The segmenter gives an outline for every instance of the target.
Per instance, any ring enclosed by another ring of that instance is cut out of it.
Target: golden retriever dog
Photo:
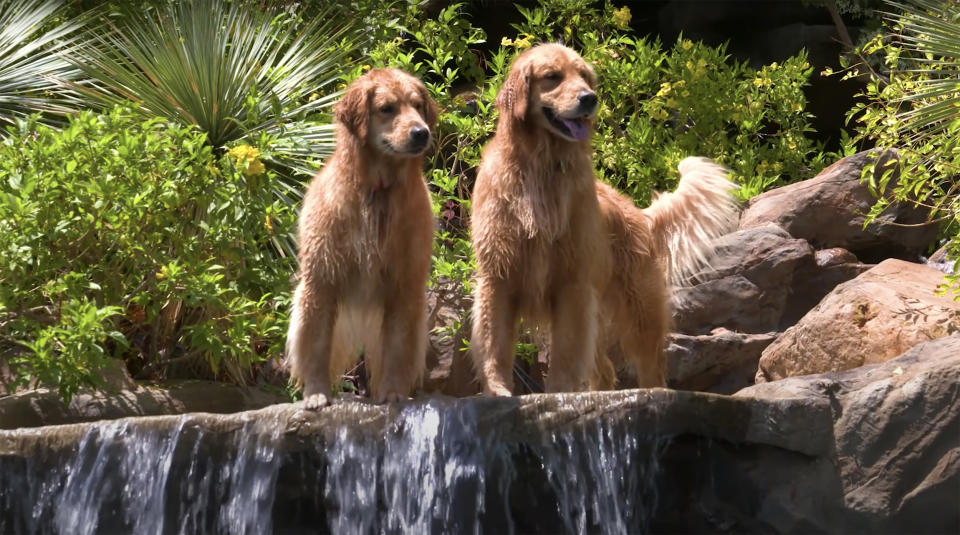
[[[513,63],[496,101],[500,113],[495,135],[484,150],[473,196],[472,239],[478,268],[475,295],[471,352],[486,394],[511,396],[514,350],[519,318],[549,332],[550,359],[545,388],[551,392],[614,387],[615,377],[607,352],[613,351],[634,367],[640,387],[665,386],[664,342],[669,324],[669,283],[681,281],[704,264],[710,240],[735,225],[737,207],[724,169],[706,158],[687,158],[679,164],[681,179],[675,192],[659,196],[648,209],[640,210],[630,200],[594,178],[590,137],[598,102],[593,69],[575,52],[559,44],[542,44],[522,53]]]
[[[287,340],[287,360],[293,377],[303,388],[305,407],[318,408],[328,404],[333,382],[356,361],[362,349],[369,378],[370,394],[378,403],[406,398],[423,374],[426,346],[426,288],[430,267],[434,223],[428,191],[422,173],[423,157],[436,121],[436,108],[419,79],[397,69],[380,69],[371,71],[351,84],[334,109],[337,142],[335,151],[313,179],[305,195],[299,221],[299,282],[295,291]]]

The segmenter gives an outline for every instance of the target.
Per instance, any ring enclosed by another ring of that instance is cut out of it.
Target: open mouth
[[[576,141],[583,141],[587,139],[589,135],[589,126],[588,117],[584,116],[576,118],[565,118],[557,116],[555,112],[549,107],[543,107],[543,112],[549,123],[552,126],[563,136]]]

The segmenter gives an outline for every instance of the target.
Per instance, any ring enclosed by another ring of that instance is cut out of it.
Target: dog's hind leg
[[[565,285],[554,292],[551,304],[551,351],[549,367],[545,385],[547,392],[580,391],[587,389],[596,364],[597,306],[594,290],[589,284],[577,283]]]
[[[477,283],[473,313],[473,331],[470,351],[475,368],[479,372],[483,385],[484,393],[496,396],[511,396],[513,380],[512,372],[518,315],[517,308],[510,293],[496,281],[481,279]]]
[[[336,300],[329,298],[329,293],[302,280],[296,289],[287,337],[286,356],[290,366],[291,374],[303,387],[303,404],[310,409],[316,409],[328,405],[331,392],[330,375],[330,363],[333,329],[337,311]]]
[[[625,313],[618,323],[620,343],[625,361],[633,366],[636,372],[637,386],[641,388],[666,387],[666,358],[663,350],[670,321],[669,310],[665,299],[655,292],[646,294],[644,301],[634,301],[623,308]]]

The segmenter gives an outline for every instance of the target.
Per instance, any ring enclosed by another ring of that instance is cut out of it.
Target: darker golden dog
[[[328,404],[333,380],[341,375],[363,351],[372,397],[381,402],[406,398],[423,373],[427,330],[425,296],[432,248],[433,220],[428,192],[420,169],[436,118],[436,109],[421,81],[397,69],[373,70],[350,85],[334,111],[337,124],[337,146],[333,154],[312,181],[305,196],[299,223],[300,280],[295,292],[287,343],[287,357],[292,376],[302,385],[306,406],[314,408]]]
[[[494,137],[485,148],[473,196],[472,237],[478,267],[473,320],[472,354],[486,394],[510,395],[518,321],[521,317],[549,331],[550,359],[546,383],[547,391],[573,391],[614,386],[615,377],[606,355],[614,347],[635,369],[640,387],[663,386],[666,380],[663,347],[669,321],[669,282],[681,280],[703,262],[709,240],[733,226],[737,207],[731,194],[734,187],[721,167],[704,158],[686,158],[680,165],[681,180],[676,192],[659,196],[649,208],[640,211],[628,199],[594,178],[590,137],[598,102],[593,70],[579,55],[562,45],[548,44],[532,48],[515,59],[496,101],[500,116]]]

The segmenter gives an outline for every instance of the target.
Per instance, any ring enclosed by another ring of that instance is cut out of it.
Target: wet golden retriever
[[[484,149],[473,196],[472,239],[478,266],[471,352],[486,394],[511,395],[514,348],[519,318],[549,330],[550,360],[545,387],[550,392],[614,387],[615,375],[606,354],[613,349],[635,368],[639,387],[664,386],[665,382],[663,347],[669,321],[669,283],[683,279],[703,262],[709,240],[733,226],[736,216],[733,188],[722,168],[706,158],[687,158],[679,164],[681,179],[676,192],[659,196],[649,208],[640,210],[627,198],[594,178],[590,137],[598,102],[593,70],[577,53],[559,44],[543,44],[516,57],[496,101],[500,116],[494,137]]]
[[[335,108],[337,147],[306,191],[299,222],[299,246],[300,280],[295,292],[287,341],[287,360],[293,378],[303,387],[304,403],[309,409],[328,405],[333,381],[351,366],[363,350],[372,398],[379,402],[406,399],[423,373],[427,330],[425,296],[432,249],[433,219],[428,192],[422,173],[423,156],[436,121],[436,108],[420,80],[397,69],[373,70],[351,84]]]

